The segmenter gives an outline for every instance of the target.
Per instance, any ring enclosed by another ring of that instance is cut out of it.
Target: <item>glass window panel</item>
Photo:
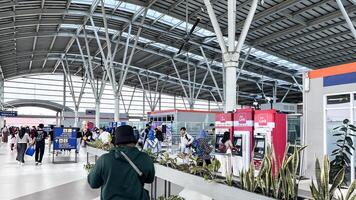
[[[340,138],[337,136],[332,136],[335,132],[334,128],[339,126],[342,125],[344,119],[350,119],[350,110],[349,108],[347,109],[327,110],[326,113],[326,132],[327,150],[327,154],[331,157],[330,158],[331,162],[334,158],[335,157],[331,156],[333,150],[338,148],[336,145],[336,141]],[[350,179],[350,173],[349,173],[345,175]]]
[[[333,95],[327,96],[327,108],[349,108],[350,104],[350,94],[342,94],[340,95]]]
[[[356,179],[356,151],[353,151],[353,156],[354,160],[353,165],[354,175],[354,179]],[[354,108],[353,111],[353,121],[354,119],[353,125],[356,125],[356,108]],[[356,147],[356,137],[353,137],[354,147],[355,149]],[[354,100],[355,102],[355,97]]]

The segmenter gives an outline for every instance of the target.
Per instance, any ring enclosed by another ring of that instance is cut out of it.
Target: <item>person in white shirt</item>
[[[155,132],[152,130],[150,130],[147,137],[146,141],[145,141],[143,149],[146,150],[150,149],[152,153],[157,153],[161,151],[162,147],[161,148],[161,143],[157,138],[155,135]]]
[[[100,134],[98,138],[100,140],[105,144],[107,144],[111,142],[110,139],[111,141],[110,137],[111,139],[111,134],[108,132],[103,129],[105,128],[101,128],[100,130]]]
[[[191,147],[194,140],[194,138],[189,134],[187,132],[185,127],[182,127],[180,130],[180,152],[184,154],[188,154],[191,153]]]
[[[26,151],[27,147],[30,142],[31,139],[29,135],[26,131],[26,128],[21,128],[21,129],[18,135],[16,135],[16,139],[17,155],[16,159],[18,162],[18,164],[24,165],[24,155]]]

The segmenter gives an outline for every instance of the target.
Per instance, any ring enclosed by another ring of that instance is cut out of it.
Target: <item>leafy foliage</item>
[[[334,198],[336,189],[339,188],[342,183],[344,179],[345,171],[343,167],[336,175],[333,179],[330,189],[329,186],[329,182],[330,164],[329,160],[327,156],[324,156],[324,159],[323,168],[321,168],[319,160],[317,158],[315,165],[315,172],[316,184],[315,186],[314,181],[312,181],[312,185],[310,187],[311,192],[314,199],[317,200],[330,200]]]
[[[356,133],[356,127],[350,123],[349,119],[344,119],[342,125],[335,128],[334,127],[334,131],[333,136],[338,138],[336,142],[336,144],[337,148],[333,150],[331,156],[335,156],[333,160],[329,163],[331,164],[330,177],[335,177],[337,174],[341,169],[345,169],[345,173],[349,172],[350,162],[351,164],[350,158],[352,155],[351,150],[355,150],[352,138],[356,136],[355,131]],[[345,177],[345,183],[347,179],[347,177]],[[333,180],[329,180],[330,182]]]
[[[91,147],[101,149],[106,151],[110,151],[114,146],[111,142],[108,143],[104,143],[99,139],[96,140],[91,142],[87,142],[87,145]]]
[[[84,168],[89,174],[90,170],[94,167],[94,164],[93,164],[87,163],[89,164],[84,164]]]
[[[157,199],[159,200],[186,200],[184,198],[176,195],[172,195],[174,196],[170,196],[166,198],[162,196]]]
[[[279,171],[277,171],[274,153],[272,148],[268,147],[264,158],[261,165],[261,168],[256,177],[255,167],[253,162],[251,162],[249,169],[245,171],[240,172],[240,183],[242,188],[251,192],[259,192],[266,196],[268,196],[280,199],[297,199],[298,191],[298,181],[297,172],[300,160],[300,153],[307,147],[305,146],[298,149],[295,148],[293,154],[289,156],[285,152],[284,158]],[[288,145],[286,149],[289,149]]]

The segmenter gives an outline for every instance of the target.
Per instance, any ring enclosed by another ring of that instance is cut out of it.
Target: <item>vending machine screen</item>
[[[242,138],[241,136],[239,137],[234,137],[234,144],[233,142],[235,149],[235,151],[233,151],[233,154],[238,156],[242,156]]]
[[[261,159],[263,159],[265,154],[265,139],[263,138],[255,138],[254,156],[254,158]]]

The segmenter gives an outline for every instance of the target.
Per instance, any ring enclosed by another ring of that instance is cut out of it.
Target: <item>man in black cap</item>
[[[115,143],[116,147],[112,149],[109,153],[102,155],[98,160],[88,176],[88,182],[91,188],[97,188],[101,187],[101,200],[111,199],[112,200],[149,200],[148,192],[144,188],[144,183],[151,183],[154,181],[155,173],[153,162],[149,156],[145,153],[140,151],[135,147],[137,140],[134,135],[132,126],[125,125],[117,128],[115,132]]]

